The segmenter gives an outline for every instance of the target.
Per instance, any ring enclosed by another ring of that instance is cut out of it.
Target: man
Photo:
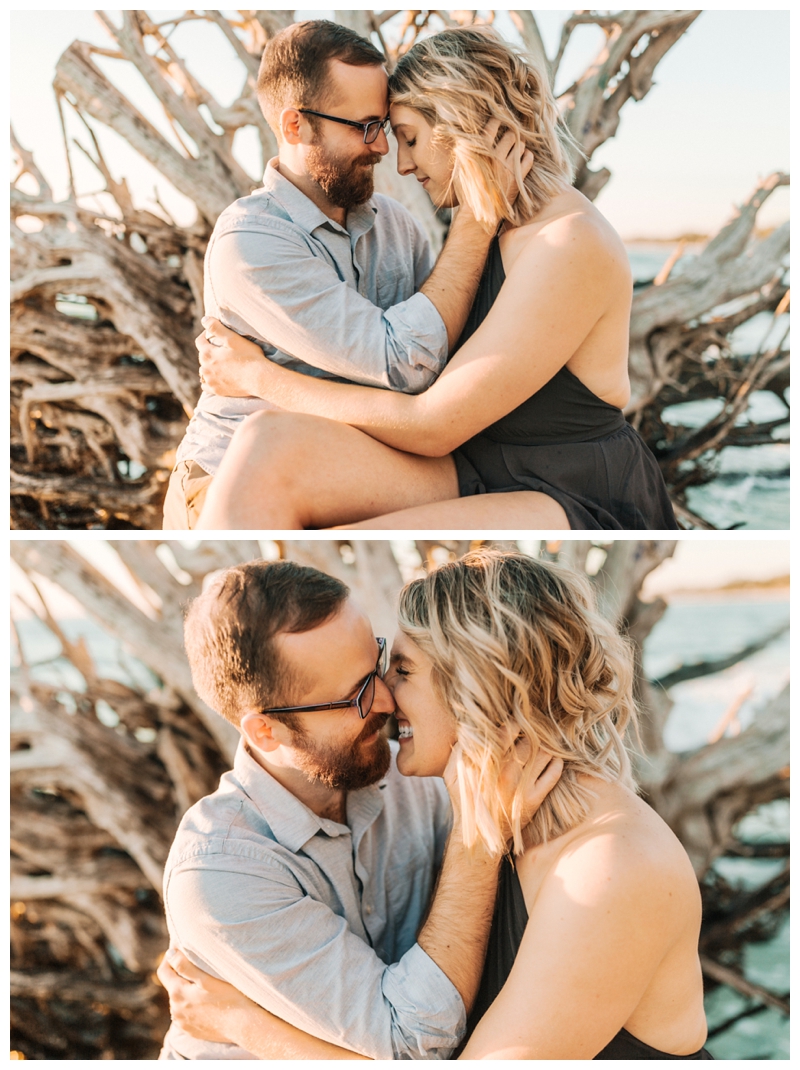
[[[386,642],[374,638],[369,621],[340,581],[315,570],[287,562],[256,562],[227,569],[192,605],[186,618],[186,647],[197,693],[239,728],[242,738],[232,771],[223,776],[218,791],[194,805],[183,818],[166,865],[164,895],[171,942],[201,968],[236,985],[245,995],[299,1028],[373,1058],[447,1058],[461,1038],[480,977],[496,889],[498,862],[463,851],[457,825],[448,837],[448,798],[441,780],[400,777],[394,762],[395,746],[379,732],[395,705],[381,675]],[[167,1035],[161,1059],[253,1058],[239,1047],[193,1039],[173,1025]],[[424,922],[440,861],[439,882]]]
[[[263,187],[225,209],[216,224],[205,257],[204,310],[259,343],[268,358],[307,374],[415,393],[424,390],[443,369],[449,349],[459,337],[475,294],[491,237],[467,213],[459,213],[434,270],[426,237],[413,217],[396,200],[373,193],[373,168],[389,150],[387,77],[381,52],[349,28],[315,19],[288,27],[267,44],[258,76],[258,101],[278,143],[279,154],[266,167]],[[235,429],[249,413],[265,406],[259,398],[221,398],[204,389],[177,455],[165,503],[164,528],[185,529],[196,526],[206,491]]]

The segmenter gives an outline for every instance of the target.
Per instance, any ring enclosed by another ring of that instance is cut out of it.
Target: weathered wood
[[[22,567],[45,576],[72,594],[96,620],[101,621],[145,663],[170,684],[200,719],[227,757],[231,758],[239,737],[237,731],[202,703],[194,692],[182,645],[182,630],[178,608],[171,605],[158,626],[126,598],[97,570],[72,548],[62,543],[48,545],[46,552],[42,543],[19,540],[12,543],[12,556]],[[165,569],[165,585],[169,576]]]
[[[275,152],[275,140],[258,107],[254,89],[258,59],[267,39],[294,20],[296,12],[285,10],[222,15],[218,12],[187,12],[156,23],[143,10],[100,16],[114,43],[108,50],[76,40],[59,59],[54,85],[60,104],[80,117],[90,144],[65,145],[72,176],[71,154],[77,150],[91,160],[118,209],[107,217],[83,207],[77,190],[59,204],[28,150],[11,134],[19,165],[11,190],[12,220],[33,215],[43,226],[38,233],[12,228],[12,427],[12,455],[19,474],[12,498],[13,527],[159,527],[160,505],[174,452],[199,392],[194,338],[202,310],[202,258],[211,225],[225,205],[258,185],[261,174],[247,175],[232,152],[237,129],[256,128],[264,162]],[[757,212],[772,190],[789,179],[781,174],[767,178],[698,259],[635,294],[631,330],[630,363],[633,390],[627,415],[657,455],[680,517],[691,526],[712,526],[686,508],[686,491],[715,477],[709,458],[728,445],[754,446],[771,442],[773,423],[741,429],[739,419],[755,389],[771,389],[785,401],[787,358],[783,351],[741,360],[726,349],[733,321],[729,315],[717,325],[718,340],[705,343],[695,321],[725,301],[750,295],[750,309],[737,322],[779,306],[788,233],[785,227],[750,247]],[[611,177],[608,169],[593,170],[587,165],[598,148],[618,132],[625,105],[649,93],[657,65],[698,17],[698,11],[578,12],[566,18],[556,56],[548,57],[533,13],[515,10],[510,16],[529,51],[554,81],[573,30],[584,23],[598,25],[606,40],[586,71],[560,95],[559,106],[586,159],[579,168],[577,185],[591,200]],[[197,205],[198,218],[192,227],[178,228],[159,204],[157,212],[135,205],[127,185],[105,161],[95,129],[101,125],[119,135]],[[242,89],[234,103],[224,107],[194,76],[173,46],[169,29],[188,20],[203,21],[233,49],[242,68]],[[389,68],[420,36],[443,27],[493,21],[494,11],[363,11],[334,15],[382,44]],[[97,66],[95,55],[113,55],[140,75],[163,107],[177,143],[160,133]],[[376,175],[376,188],[404,202],[417,217],[437,250],[446,228],[419,185],[396,176],[393,148]],[[660,413],[670,404],[707,397],[725,400],[724,414],[692,432],[663,423]],[[81,294],[97,314],[96,327],[54,311],[58,294]],[[158,372],[150,381],[133,378],[119,362],[145,358]],[[148,478],[139,486],[126,486],[118,468],[129,461],[145,467]],[[109,371],[102,392],[86,389],[101,366]],[[24,177],[34,178],[39,192],[18,188]],[[709,345],[722,345],[721,359],[708,358]],[[30,418],[34,404],[48,419]]]
[[[207,541],[195,545],[122,541],[112,544],[149,611],[141,608],[65,543],[15,540],[11,552],[32,581],[43,575],[77,598],[107,633],[127,641],[132,652],[162,678],[162,686],[145,694],[135,685],[102,678],[87,645],[68,639],[63,627],[32,594],[26,601],[62,644],[62,653],[84,677],[86,689],[73,691],[32,680],[25,662],[14,674],[11,713],[12,987],[15,1046],[34,1053],[41,1036],[52,1037],[41,1057],[73,1057],[76,1051],[103,1050],[108,1058],[155,1057],[165,1025],[163,994],[149,980],[168,939],[159,902],[160,871],[179,816],[193,801],[212,790],[227,762],[209,717],[225,725],[186,691],[188,671],[180,645],[180,604],[202,589],[204,578],[221,567],[260,556],[257,541]],[[787,795],[789,713],[787,692],[761,711],[746,731],[684,756],[667,753],[662,742],[669,696],[641,676],[639,698],[644,707],[642,779],[647,798],[677,831],[701,875],[719,854],[747,854],[748,847],[733,836],[736,823],[749,809]],[[644,603],[639,592],[647,574],[674,551],[674,541],[565,541],[544,546],[542,555],[582,569],[601,552],[606,556],[592,578],[603,612],[623,625],[634,646],[640,673],[642,643],[665,606],[664,599]],[[343,579],[371,616],[377,633],[391,635],[400,570],[386,540],[298,540],[277,544],[282,556],[323,569]],[[734,893],[721,882],[703,884],[709,923],[703,946],[709,979],[739,985],[735,961],[723,961],[729,977],[713,970],[722,951],[735,960],[748,933],[758,935],[787,909],[788,873],[754,895]],[[430,539],[416,542],[423,570],[485,541]],[[130,1012],[145,1034],[132,1037],[109,1024],[109,1039],[97,1042],[87,1024],[100,1005],[108,1016]],[[67,1025],[47,1005],[52,1000],[74,1005],[78,1024]],[[101,723],[96,715],[101,698],[120,717],[116,728]],[[785,857],[788,844],[768,845],[776,857]]]

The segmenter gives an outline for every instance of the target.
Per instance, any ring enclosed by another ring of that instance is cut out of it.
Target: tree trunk
[[[156,688],[105,677],[84,640],[71,639],[40,597],[30,606],[61,643],[61,655],[79,674],[83,687],[47,682],[22,658],[12,675],[11,741],[12,1044],[31,1058],[155,1058],[167,1024],[165,1000],[151,977],[167,939],[160,902],[161,868],[180,816],[194,801],[211,791],[230,762],[236,733],[194,696],[181,643],[181,607],[201,590],[204,577],[219,568],[262,555],[258,542],[206,541],[191,549],[174,542],[115,542],[120,569],[136,582],[136,602],[65,542],[12,542],[13,558],[40,592],[44,577],[74,597],[108,636],[115,638],[160,679]],[[716,857],[759,850],[736,839],[736,823],[756,805],[788,795],[789,695],[784,691],[736,738],[721,738],[693,753],[676,755],[664,747],[663,732],[670,703],[664,679],[655,687],[642,673],[642,645],[667,603],[640,599],[644,578],[674,552],[675,542],[622,540],[611,543],[570,542],[546,544],[541,553],[583,571],[590,566],[600,608],[631,638],[639,670],[643,755],[637,771],[648,800],[679,835],[702,878]],[[416,557],[397,559],[388,540],[280,542],[280,555],[341,577],[368,613],[378,634],[393,635],[396,597],[403,578],[464,553],[471,543],[422,540],[415,543]],[[732,984],[750,998],[782,1001],[783,996],[754,992],[735,963],[744,939],[769,932],[787,908],[788,869],[766,888],[745,895],[719,880],[703,882],[707,920],[703,946],[710,981]],[[712,661],[675,670],[675,681],[719,669]],[[752,643],[738,653],[743,658],[755,650]],[[770,845],[777,856],[788,845]]]

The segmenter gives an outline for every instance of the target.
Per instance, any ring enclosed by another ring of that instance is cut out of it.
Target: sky
[[[608,166],[613,176],[596,203],[624,238],[672,238],[682,233],[713,233],[729,218],[734,206],[746,199],[760,177],[789,167],[789,11],[705,11],[661,62],[655,73],[655,86],[643,101],[625,104],[618,135],[596,152],[592,167]],[[26,9],[11,13],[11,117],[18,139],[34,156],[59,197],[66,195],[66,169],[52,82],[58,56],[76,37],[105,47],[112,43],[91,10],[45,11]],[[197,76],[223,104],[234,100],[241,88],[242,68],[216,29],[201,23],[190,23],[178,28],[171,40]],[[113,132],[101,132],[101,143],[117,178],[125,177],[141,205],[151,200],[153,187],[179,223],[191,223],[194,208]],[[136,73],[114,60],[101,58],[96,60],[157,127],[164,130],[163,115]],[[579,27],[565,54],[557,91],[582,72],[595,55],[603,34],[595,27]],[[565,10],[535,11],[549,56],[554,54]],[[761,211],[760,226],[774,226],[788,217],[789,191],[779,190]],[[254,135],[245,131],[237,135],[236,151],[247,170],[256,177],[258,166]],[[99,178],[87,162],[75,158],[78,187],[88,192],[99,188]],[[512,34],[506,12],[497,15],[500,32]],[[301,11],[299,16],[331,16],[331,10]],[[81,136],[80,124],[70,119],[70,135]],[[159,11],[159,20],[175,12]]]

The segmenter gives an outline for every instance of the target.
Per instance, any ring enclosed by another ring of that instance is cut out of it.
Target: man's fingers
[[[533,165],[534,159],[533,154],[530,149],[526,149],[522,154],[520,161],[520,170],[523,178],[527,176]]]
[[[169,964],[176,973],[185,980],[194,983],[202,979],[204,975],[186,956],[183,952],[176,950],[169,960]]]
[[[164,956],[155,973],[163,987],[171,994],[175,985],[180,984],[180,979],[173,969],[170,961]]]

